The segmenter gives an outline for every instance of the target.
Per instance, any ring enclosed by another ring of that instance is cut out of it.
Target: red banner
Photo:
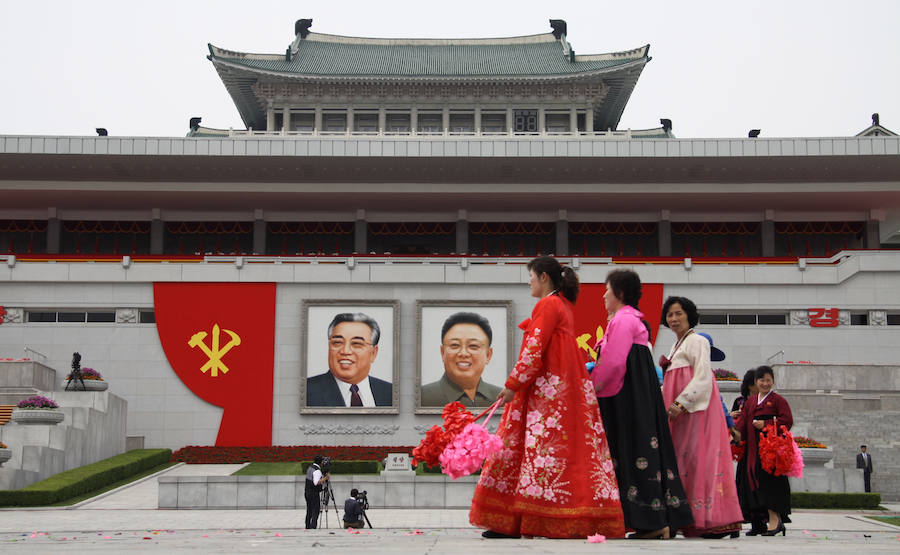
[[[585,360],[596,360],[594,349],[596,342],[602,337],[607,325],[608,317],[603,298],[606,288],[606,284],[588,283],[582,283],[575,308],[575,319],[576,337],[581,348],[585,354]],[[663,284],[654,284],[642,283],[642,296],[639,303],[639,310],[643,313],[651,331],[651,342],[655,343],[656,335],[661,322],[661,313],[663,301]]]
[[[155,283],[154,288],[154,305],[157,329],[163,349],[172,368],[186,386],[202,399],[224,409],[216,442],[216,446],[269,446],[272,440],[275,310],[276,286],[270,283],[237,284],[231,283]]]

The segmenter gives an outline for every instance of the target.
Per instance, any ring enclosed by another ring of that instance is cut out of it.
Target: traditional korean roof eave
[[[540,75],[474,75],[440,76],[376,75],[305,75],[251,68],[236,62],[215,56],[216,47],[209,45],[211,53],[208,58],[213,64],[234,101],[244,123],[247,127],[260,128],[265,120],[265,110],[264,101],[258,98],[251,87],[259,81],[282,83],[334,83],[339,84],[362,83],[426,83],[479,84],[489,83],[508,84],[514,83],[535,84],[582,83],[601,82],[609,87],[603,106],[595,110],[595,121],[604,129],[615,129],[644,66],[652,59],[646,55],[650,45],[628,52],[639,53],[641,57],[612,67],[568,74]]]

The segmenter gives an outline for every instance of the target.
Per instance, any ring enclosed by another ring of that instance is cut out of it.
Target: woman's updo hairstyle
[[[533,272],[538,276],[543,273],[547,274],[552,284],[553,288],[574,304],[577,298],[579,290],[579,280],[574,270],[567,266],[563,266],[554,258],[550,256],[541,256],[530,261],[527,265],[527,269]]]
[[[755,379],[758,380],[762,378],[767,375],[771,377],[774,382],[775,379],[774,374],[774,370],[769,366],[764,365],[756,368],[755,373]]]

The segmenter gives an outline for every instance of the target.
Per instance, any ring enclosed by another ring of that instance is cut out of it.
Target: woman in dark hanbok
[[[648,342],[648,330],[642,320],[643,314],[636,308],[642,293],[640,279],[632,270],[614,270],[607,275],[605,299],[606,310],[612,314],[601,342],[599,359],[592,373],[592,377],[616,470],[626,527],[636,531],[629,538],[669,538],[677,530],[692,525],[693,517],[679,474],[665,407]]]

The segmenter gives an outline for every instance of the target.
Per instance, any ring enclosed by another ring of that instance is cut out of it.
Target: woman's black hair
[[[579,280],[574,270],[567,266],[563,267],[556,259],[550,256],[541,256],[530,261],[527,265],[527,269],[533,272],[539,277],[542,272],[547,274],[554,288],[567,299],[574,304],[576,301],[579,291]]]
[[[755,373],[755,380],[758,380],[767,375],[771,376],[774,382],[775,377],[774,376],[774,370],[769,366],[763,365],[756,368]]]
[[[637,273],[632,270],[624,269],[617,269],[611,271],[607,274],[605,283],[612,289],[613,295],[626,305],[638,308],[638,303],[642,295],[642,288],[640,279]]]
[[[754,385],[756,377],[756,373],[755,369],[750,369],[745,372],[740,389],[742,398],[748,398],[750,394],[750,387]]]
[[[661,321],[664,326],[669,327],[666,320],[666,317],[672,305],[676,303],[680,305],[686,314],[688,319],[688,324],[690,328],[696,327],[699,322],[699,313],[695,304],[689,299],[685,297],[671,296],[665,300],[662,310]]]

